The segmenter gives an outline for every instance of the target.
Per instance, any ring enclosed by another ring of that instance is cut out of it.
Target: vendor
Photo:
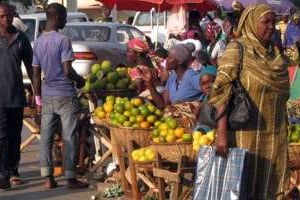
[[[154,86],[153,81],[155,77],[155,73],[151,70],[145,68],[141,71],[143,71],[143,77],[150,92],[153,98],[154,104],[159,108],[163,109],[168,105],[172,105],[183,102],[198,101],[203,99],[203,93],[200,88],[199,83],[200,78],[198,73],[192,69],[188,68],[188,63],[191,59],[194,46],[190,44],[178,44],[170,48],[166,63],[166,68],[170,73],[170,74],[167,80],[165,88],[162,94],[158,93]]]
[[[154,67],[151,61],[151,59],[149,55],[148,55],[150,51],[150,48],[147,42],[143,40],[138,38],[133,38],[135,39],[130,40],[127,45],[127,53],[126,55],[128,64],[133,67],[130,71],[129,74],[132,80],[133,80],[137,83],[138,93],[142,92],[146,87],[144,85],[142,80],[140,66],[144,66],[146,67],[153,68]]]

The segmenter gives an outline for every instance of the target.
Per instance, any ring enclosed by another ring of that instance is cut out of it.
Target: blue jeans
[[[63,154],[63,159],[65,170],[65,175],[67,179],[75,178],[76,175],[75,172],[77,157],[77,144],[78,140],[77,131],[77,125],[79,117],[80,109],[80,105],[79,100],[76,96],[68,97],[59,97],[57,96],[53,97],[47,96],[42,99],[43,106],[42,106],[41,129],[40,153],[41,173],[42,177],[52,176],[53,174],[52,149],[54,141],[54,134],[57,129],[57,124],[60,118],[62,126]]]

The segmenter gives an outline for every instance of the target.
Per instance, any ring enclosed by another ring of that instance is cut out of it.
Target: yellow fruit
[[[113,105],[112,103],[108,102],[103,105],[104,111],[108,113],[113,111],[114,106]]]
[[[116,99],[114,96],[111,95],[106,97],[106,102],[109,102],[113,104],[115,103]],[[117,96],[117,98],[118,98],[118,97]]]
[[[176,140],[176,138],[174,134],[167,134],[166,138],[165,138],[167,143],[168,141],[169,143],[177,141]]]
[[[142,105],[143,104],[143,100],[139,98],[134,98],[131,100],[131,104],[137,107]]]
[[[180,127],[179,127],[175,129],[174,133],[177,138],[181,138],[184,133],[184,128]]]
[[[147,149],[145,152],[145,154],[148,160],[152,161],[153,159],[154,161],[155,155],[155,151],[152,149]]]
[[[149,115],[147,118],[147,120],[148,122],[153,124],[157,119],[158,118],[154,115]]]
[[[136,122],[139,123],[143,121],[144,121],[144,117],[142,115],[138,115],[137,117],[136,115]]]
[[[166,123],[162,123],[159,125],[159,129],[162,130],[167,130],[168,128],[167,124]]]
[[[200,145],[198,144],[193,144],[193,149],[194,151],[198,151],[200,147]]]
[[[183,140],[184,139],[180,138],[175,141],[177,142],[183,142]]]
[[[160,130],[159,135],[164,137],[167,136],[168,132],[168,130]]]
[[[214,141],[215,135],[215,134],[214,130],[207,132],[206,136],[207,136],[210,141]]]
[[[133,159],[133,160],[137,161],[139,158],[139,151],[138,150],[134,150],[131,154],[131,155]]]
[[[198,141],[202,135],[203,134],[199,131],[194,131],[193,134],[193,140],[196,141],[194,140]]]
[[[140,128],[144,128],[145,129],[150,128],[150,123],[147,121],[142,121],[140,124]]]
[[[95,112],[94,110],[95,114],[100,111],[104,111],[103,107],[102,106],[98,106],[95,110]]]
[[[128,117],[132,116],[131,115],[130,111],[126,110],[127,111],[124,111],[123,115]]]
[[[104,119],[106,116],[106,114],[103,108],[104,107],[97,107],[94,112],[96,117],[98,117],[100,119]]]
[[[144,155],[142,156],[140,156],[138,160],[138,161],[143,162],[148,161],[146,156]]]
[[[99,111],[96,115],[99,119],[103,119],[106,118],[106,113],[103,111]]]
[[[155,137],[154,139],[153,137],[153,142],[158,144],[159,142],[160,144],[160,138],[159,137]]]
[[[201,136],[201,138],[199,140],[199,144],[202,145],[209,145],[210,143],[210,142],[209,138],[205,135]]]

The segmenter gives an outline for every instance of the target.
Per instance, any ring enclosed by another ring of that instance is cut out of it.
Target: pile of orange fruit
[[[163,115],[162,111],[152,104],[143,100],[145,99],[139,98],[134,98],[130,99],[126,97],[122,98],[121,97],[107,96],[105,101],[103,105],[96,108],[94,112],[95,116],[99,119],[108,119],[112,124],[125,127],[140,128],[146,129],[154,127],[159,122]]]
[[[154,143],[163,143],[182,142],[191,142],[192,140],[192,136],[189,132],[188,134],[183,127],[180,127],[175,119],[171,117],[164,117],[160,119],[162,120],[156,122],[155,124],[155,128],[152,132],[152,139]]]

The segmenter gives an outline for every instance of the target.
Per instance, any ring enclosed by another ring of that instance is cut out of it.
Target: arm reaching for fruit
[[[158,108],[163,109],[167,104],[168,106],[168,91],[165,90],[161,95],[156,89],[154,82],[155,76],[154,78],[155,74],[151,69],[144,67],[146,68],[141,68],[142,72],[142,77],[143,79],[146,83],[147,87],[149,90],[155,104]]]
[[[64,62],[63,63],[63,69],[66,76],[73,81],[77,82],[76,83],[76,88],[78,89],[82,88],[85,84],[85,80],[80,76],[79,76],[73,68],[71,64],[71,61],[66,61]]]

